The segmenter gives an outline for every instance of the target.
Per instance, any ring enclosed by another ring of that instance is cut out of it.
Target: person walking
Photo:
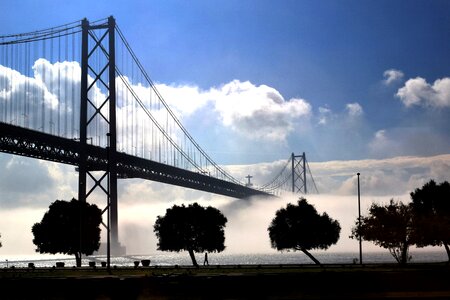
[[[209,253],[205,252],[205,256],[203,265],[209,265],[208,258],[208,254]]]

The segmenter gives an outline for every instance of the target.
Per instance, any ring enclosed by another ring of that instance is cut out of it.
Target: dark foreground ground
[[[109,274],[105,268],[95,268],[0,269],[0,299],[190,299],[194,300],[199,299],[450,299],[450,266],[446,264],[416,264],[403,267],[392,265],[325,265],[321,267],[308,265],[213,266],[196,269],[189,267],[163,267],[112,268]]]

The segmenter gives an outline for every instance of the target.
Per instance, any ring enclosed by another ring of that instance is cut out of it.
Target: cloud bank
[[[166,209],[176,204],[197,202],[205,206],[211,205],[223,211],[229,220],[226,230],[226,239],[227,251],[249,253],[274,251],[268,242],[267,227],[276,210],[297,200],[301,195],[286,194],[277,199],[264,199],[242,200],[197,191],[139,179],[125,179],[119,181],[119,238],[127,247],[130,254],[151,253],[156,252],[156,239],[152,230],[156,217],[164,214]],[[329,251],[352,251],[355,241],[348,239],[349,231],[354,222],[357,213],[355,202],[357,191],[357,178],[356,173],[360,171],[361,195],[364,202],[363,213],[374,201],[387,203],[391,198],[403,201],[409,201],[409,193],[431,179],[441,182],[450,180],[450,155],[440,155],[429,157],[397,157],[389,159],[341,161],[308,162],[320,194],[305,195],[307,199],[313,203],[319,211],[326,212],[341,223],[343,229],[340,241]],[[30,235],[31,225],[40,220],[50,204],[57,199],[69,199],[76,196],[77,184],[77,174],[72,167],[50,162],[38,161],[1,153],[2,168],[8,170],[6,179],[0,191],[2,211],[0,215],[0,229],[3,245],[2,254],[33,253],[34,249]],[[252,182],[257,186],[269,182],[286,162],[281,160],[268,163],[222,166],[234,176],[244,181],[248,174],[253,175]],[[102,208],[107,204],[104,195],[95,196],[89,200]],[[23,172],[23,167],[27,168],[31,172]],[[30,184],[14,185],[26,181]],[[17,231],[23,233],[18,239]]]

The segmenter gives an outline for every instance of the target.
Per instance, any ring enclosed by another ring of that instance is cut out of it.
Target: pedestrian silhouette
[[[205,252],[205,256],[203,265],[209,265],[208,258],[208,254],[209,253]]]

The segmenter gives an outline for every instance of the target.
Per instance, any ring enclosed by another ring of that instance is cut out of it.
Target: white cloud
[[[43,58],[39,58],[32,65],[33,74],[25,75],[0,64],[0,110],[8,106],[8,103],[14,103],[8,113],[0,116],[5,122],[38,130],[44,132],[70,138],[79,137],[79,109],[81,69],[79,63],[66,61],[52,63]],[[89,91],[89,99],[98,106],[105,101],[105,94],[96,83]],[[105,115],[107,108],[103,107],[101,111]],[[88,83],[93,82],[93,78],[89,76]],[[92,109],[89,105],[89,117],[92,113]]]
[[[358,103],[354,102],[356,103],[350,103],[346,104],[346,108],[348,115],[352,117],[356,117],[361,115],[363,114],[363,110],[362,106]]]
[[[369,149],[372,154],[375,153],[382,153],[392,146],[391,141],[387,138],[386,134],[386,130],[382,129],[383,130],[378,130],[374,135],[373,139],[372,140],[369,144]]]
[[[385,77],[384,81],[383,81],[385,85],[389,85],[402,79],[404,75],[404,74],[402,71],[394,69],[389,69],[384,72],[383,75]]]
[[[348,130],[350,125],[351,128],[355,127],[353,121],[358,117],[362,116],[365,113],[362,107],[359,103],[355,102],[353,103],[347,103],[345,106],[345,111],[340,113],[333,112],[330,108],[326,107],[319,107],[318,109],[317,120],[318,118],[317,124],[322,126],[331,125],[335,128],[344,126]],[[329,129],[332,126],[328,126]]]
[[[319,118],[318,124],[321,125],[325,125],[328,123],[329,117],[330,117],[332,113],[330,109],[326,107],[319,107],[319,114],[318,118]]]
[[[395,197],[409,193],[431,179],[438,181],[436,182],[450,181],[450,154],[426,157],[408,156],[402,156],[386,159],[357,160],[349,161],[333,161],[314,163],[310,163],[310,167],[320,192],[324,193],[342,195],[355,195],[357,191],[357,178],[356,173],[360,172],[361,189],[366,197],[376,196]]]
[[[446,77],[441,79],[437,79],[432,85],[426,82],[425,78],[417,77],[407,81],[404,86],[397,91],[396,95],[403,103],[407,107],[418,105],[429,107],[434,107],[441,108],[450,106],[450,78]]]
[[[212,110],[216,112],[222,125],[248,138],[275,141],[285,141],[287,137],[294,129],[295,125],[299,118],[308,118],[311,113],[311,106],[305,99],[293,98],[286,101],[280,93],[275,89],[266,85],[257,86],[248,81],[242,82],[238,80],[234,80],[219,87],[214,87],[205,91],[193,86],[168,86],[163,84],[157,85],[167,101],[175,110],[186,116],[209,105]]]
[[[373,134],[372,138],[367,144],[367,152],[370,158],[383,158],[409,155],[414,156],[434,156],[442,153],[446,153],[446,149],[450,146],[449,142],[444,133],[437,131],[432,127],[425,127],[418,125],[420,126],[409,126],[392,128],[379,130]]]
[[[211,100],[208,92],[201,91],[199,87],[192,85],[168,85],[160,83],[161,84],[156,84],[156,87],[163,97],[165,101],[166,100],[170,107],[177,111],[178,115],[183,116],[188,116],[192,114],[192,113],[208,104]]]

